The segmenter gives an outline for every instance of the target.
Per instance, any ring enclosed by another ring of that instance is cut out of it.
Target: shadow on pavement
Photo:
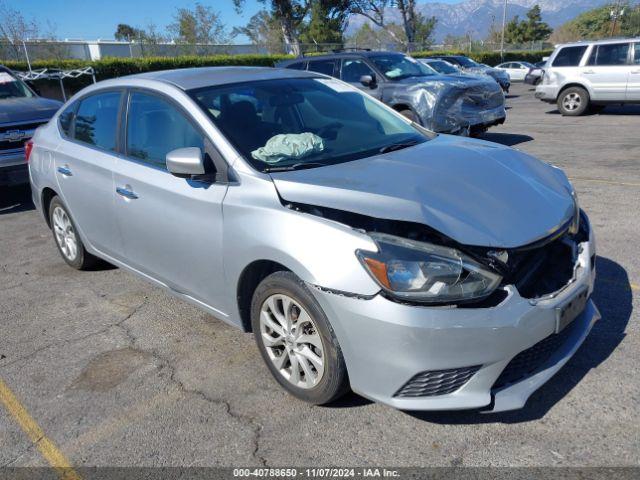
[[[534,140],[534,138],[528,135],[519,134],[491,132],[487,132],[479,136],[480,139],[488,141],[502,144],[508,146],[512,146]]]
[[[548,382],[532,395],[523,409],[493,414],[474,411],[434,412],[404,412],[422,421],[445,424],[517,423],[532,421],[544,417],[549,410],[572,390],[592,369],[596,368],[608,358],[625,337],[625,330],[631,316],[633,296],[631,287],[625,268],[613,261],[603,257],[597,257],[597,279],[592,297],[602,315],[602,319],[597,322],[581,347],[563,368]]]
[[[11,213],[15,213],[23,211],[32,210],[35,208],[31,199],[31,190],[29,184],[14,186],[9,187],[5,186],[0,186],[0,215]]]

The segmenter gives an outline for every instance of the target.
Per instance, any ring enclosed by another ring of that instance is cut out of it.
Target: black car
[[[14,185],[28,182],[28,171],[25,156],[25,144],[33,135],[36,128],[48,122],[62,104],[58,101],[40,97],[24,82],[17,77],[13,72],[4,66],[0,66],[0,185]]]
[[[469,134],[484,131],[490,126],[503,123],[506,117],[503,92],[493,80],[459,75],[452,76],[439,74],[415,59],[401,53],[373,51],[345,51],[327,55],[299,58],[278,63],[276,67],[313,71],[338,78],[362,90],[385,103],[412,120],[435,132]]]

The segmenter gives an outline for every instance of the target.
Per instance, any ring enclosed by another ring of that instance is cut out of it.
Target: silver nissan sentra
[[[236,67],[191,69],[148,73],[101,82],[76,94],[47,125],[38,129],[27,149],[34,202],[50,227],[62,258],[75,269],[89,268],[101,259],[130,271],[243,330],[253,332],[263,359],[276,380],[292,395],[315,404],[329,403],[349,389],[371,399],[406,410],[482,409],[490,412],[517,409],[572,357],[600,316],[591,298],[595,273],[595,240],[586,214],[580,210],[575,191],[563,172],[520,151],[484,141],[431,133],[346,83],[308,71]]]

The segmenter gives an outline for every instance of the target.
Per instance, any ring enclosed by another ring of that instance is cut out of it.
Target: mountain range
[[[431,2],[418,4],[419,12],[428,17],[435,16],[438,20],[434,34],[435,41],[440,42],[449,34],[457,36],[469,35],[475,39],[485,39],[493,22],[500,29],[501,28],[504,4],[504,0],[465,0],[458,3]],[[507,22],[517,15],[521,18],[525,17],[528,10],[536,4],[540,6],[543,20],[555,28],[583,12],[605,4],[612,3],[611,0],[508,0],[507,7]],[[369,21],[364,17],[357,14],[350,19],[347,34],[351,34],[360,28],[362,24]],[[399,12],[393,8],[386,12],[388,22],[400,22]]]

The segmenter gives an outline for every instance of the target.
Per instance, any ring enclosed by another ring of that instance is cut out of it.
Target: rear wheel
[[[325,314],[304,283],[292,272],[276,272],[265,278],[258,286],[253,297],[251,311],[252,327],[260,353],[272,374],[282,387],[297,398],[313,404],[326,404],[343,395],[349,389],[346,367],[339,344]]]
[[[565,116],[578,116],[583,114],[589,106],[589,96],[587,91],[580,87],[571,87],[560,93],[557,102],[558,108],[561,114]]]
[[[99,259],[87,252],[77,232],[77,230],[65,206],[58,197],[54,197],[51,201],[49,208],[49,213],[50,223],[56,245],[61,255],[66,263],[74,268],[82,270],[94,267]]]

